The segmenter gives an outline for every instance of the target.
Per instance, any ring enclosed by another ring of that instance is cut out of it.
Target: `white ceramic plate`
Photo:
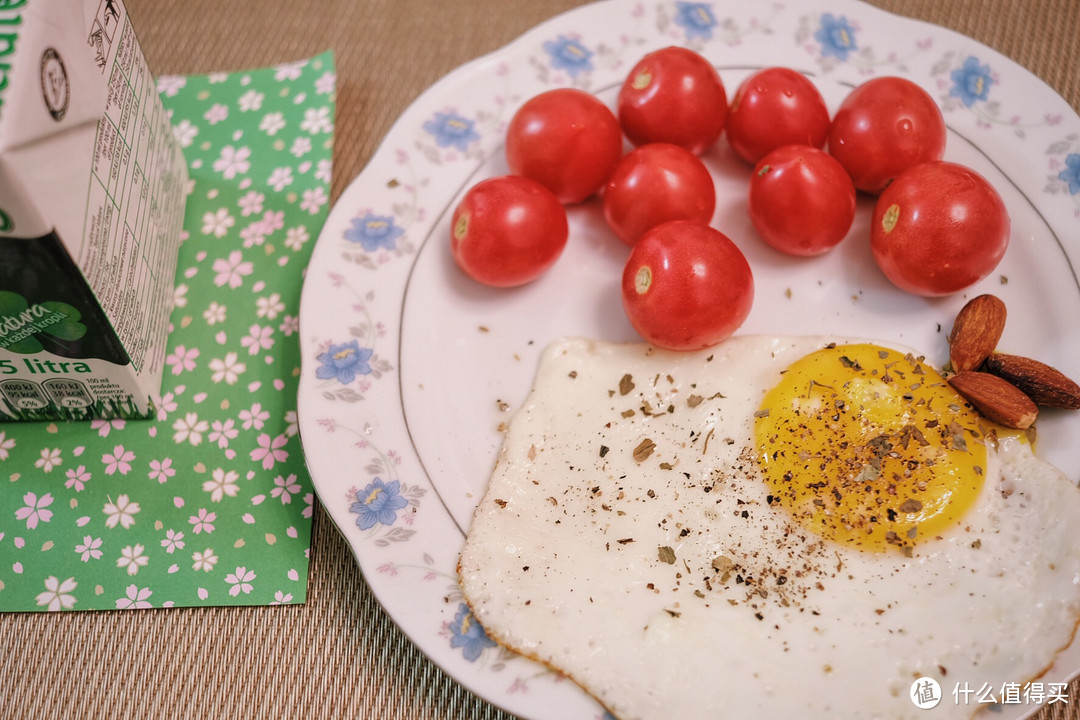
[[[811,260],[786,258],[762,246],[747,218],[744,201],[748,171],[721,144],[705,156],[719,185],[714,223],[744,250],[756,274],[756,300],[742,333],[862,335],[914,346],[940,366],[947,357],[945,335],[958,308],[972,295],[993,291],[1011,310],[1002,346],[1040,358],[1080,378],[1080,242],[1075,231],[1080,215],[1080,118],[1048,87],[1007,58],[957,33],[890,15],[851,0],[807,1],[786,5],[718,0],[708,3],[611,0],[579,8],[540,25],[500,51],[459,68],[426,91],[399,119],[368,166],[343,194],[320,237],[307,275],[301,313],[303,365],[299,403],[300,425],[308,464],[321,501],[354,550],[364,576],[386,611],[423,652],[471,691],[525,719],[601,718],[602,709],[572,684],[542,667],[494,646],[468,614],[457,586],[455,566],[471,514],[486,485],[501,438],[500,428],[527,395],[541,348],[557,337],[577,334],[612,340],[636,339],[621,310],[618,283],[627,249],[607,231],[595,203],[571,208],[571,243],[553,270],[526,288],[494,292],[460,275],[448,253],[448,217],[464,189],[481,178],[506,172],[502,149],[503,130],[518,105],[540,91],[567,84],[593,92],[610,104],[630,67],[649,50],[676,43],[700,51],[718,67],[730,93],[752,69],[783,64],[810,74],[834,110],[849,89],[872,76],[894,74],[915,80],[939,101],[950,129],[946,158],[977,168],[1001,191],[1013,219],[1012,243],[998,271],[965,294],[931,301],[905,295],[887,284],[874,265],[867,248],[869,202],[864,199],[849,239],[829,255]],[[1046,412],[1040,422],[1040,452],[1076,479],[1080,473],[1080,417]],[[1078,642],[1044,680],[1062,680],[1080,669]],[[1035,708],[1006,704],[1000,717],[1018,717]]]

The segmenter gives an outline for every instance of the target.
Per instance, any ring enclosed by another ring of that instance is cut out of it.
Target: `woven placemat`
[[[344,540],[322,510],[315,509],[308,600],[305,606],[0,615],[0,718],[454,718],[507,720],[510,716],[475,698],[428,661],[389,620],[367,587]],[[266,66],[334,49],[338,75],[338,88],[333,200],[361,170],[398,115],[423,90],[458,65],[504,45],[535,24],[582,3],[565,0],[472,0],[462,3],[435,3],[418,0],[321,0],[305,3],[283,0],[130,0],[126,2],[153,72],[186,74]],[[1080,111],[1080,3],[1074,0],[875,0],[872,4],[897,13],[949,27],[993,47],[1034,72]],[[1038,720],[1080,719],[1080,681],[1070,687],[1072,703],[1045,708]]]

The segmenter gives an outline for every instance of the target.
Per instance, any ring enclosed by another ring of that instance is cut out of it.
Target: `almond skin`
[[[995,349],[1001,337],[1006,321],[1006,308],[1003,301],[991,294],[984,294],[971,299],[958,313],[952,329],[948,337],[950,348],[950,362],[952,369],[956,372],[978,369],[986,359]]]
[[[948,379],[949,384],[985,417],[992,421],[1009,428],[1026,430],[1033,424],[1038,414],[1038,409],[1034,402],[1019,388],[1001,377],[985,372],[968,370],[957,373]]]
[[[1042,362],[1026,357],[1001,353],[993,353],[986,360],[986,371],[1003,378],[1015,385],[1028,395],[1036,405],[1055,408],[1070,409],[1080,409],[1080,386],[1056,369]]]

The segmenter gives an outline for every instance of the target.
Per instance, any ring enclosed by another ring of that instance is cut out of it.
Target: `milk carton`
[[[160,385],[187,181],[186,166],[121,0],[0,0],[0,421],[53,419],[134,418],[150,416]]]

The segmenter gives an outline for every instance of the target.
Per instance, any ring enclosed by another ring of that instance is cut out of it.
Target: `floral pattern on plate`
[[[531,382],[534,362],[545,341],[574,331],[616,336],[624,319],[608,313],[565,309],[567,297],[591,301],[595,267],[617,268],[618,258],[599,242],[579,241],[552,276],[512,293],[494,294],[461,280],[444,250],[449,215],[462,191],[482,176],[506,172],[501,136],[514,109],[535,93],[562,85],[586,89],[612,104],[624,76],[643,54],[672,43],[691,47],[715,62],[730,90],[752,68],[787,63],[829,85],[834,107],[846,90],[879,73],[909,76],[943,102],[951,131],[971,141],[975,161],[998,163],[1009,171],[1007,179],[1037,210],[1022,223],[1044,223],[1054,237],[1065,221],[1074,222],[1080,188],[1080,120],[1060,98],[1033,84],[1022,67],[970,40],[854,2],[749,3],[609,0],[579,8],[539,26],[500,51],[465,65],[433,86],[399,118],[370,164],[343,195],[317,245],[308,276],[301,322],[305,361],[300,393],[301,430],[315,486],[357,556],[360,567],[385,609],[422,650],[468,689],[524,718],[604,718],[604,709],[555,673],[495,645],[473,616],[456,585],[457,554],[498,448],[500,430]],[[763,277],[748,332],[781,327],[872,334],[881,322],[872,308],[886,299],[910,318],[898,329],[915,345],[935,339],[936,310],[892,295],[879,283],[848,280],[837,257],[825,272],[792,266],[785,277]],[[386,330],[377,340],[389,359],[383,377],[364,386],[364,403],[340,403],[326,390],[328,355],[367,348],[349,329],[374,323]],[[1007,107],[1040,114],[1020,135],[1012,122],[986,122],[987,102],[997,102],[1001,119]],[[1045,283],[1011,270],[1000,291],[1020,294]],[[572,226],[592,233],[598,222],[587,204],[570,210]],[[1049,282],[1070,296],[1068,313],[1080,304],[1080,290],[1064,271]],[[1059,243],[1063,269],[1080,263],[1076,243]],[[1025,328],[1034,346],[1048,342],[1035,328]],[[1080,667],[1080,650],[1069,655],[1070,668]],[[1034,167],[1026,160],[1045,155],[1046,165]],[[1080,338],[1070,337],[1069,346],[1080,350]]]

